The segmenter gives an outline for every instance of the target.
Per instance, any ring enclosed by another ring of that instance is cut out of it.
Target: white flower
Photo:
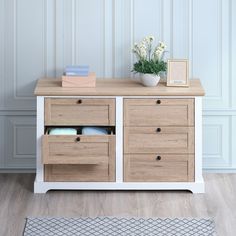
[[[142,40],[141,44],[150,45],[154,40],[155,39],[154,36],[150,35],[151,36],[147,36]]]
[[[149,36],[149,40],[152,41],[156,40],[155,39],[154,36]]]
[[[142,60],[146,59],[147,55],[147,48],[145,43],[141,42],[140,44],[134,44],[133,50],[132,50],[136,55],[138,60]]]
[[[153,38],[155,37],[151,35],[144,38],[144,40],[148,43],[152,42],[152,40],[153,42],[155,38]]]
[[[164,50],[166,47],[165,43],[160,41],[159,43],[159,47],[163,48]]]
[[[143,48],[146,49],[147,47],[145,43],[144,42],[141,42],[140,46],[139,44],[139,48]]]
[[[147,55],[147,51],[145,47],[140,47],[140,56],[142,59],[146,59]]]
[[[159,61],[162,60],[163,54],[165,52],[166,46],[163,42],[159,42],[159,45],[155,48],[154,53],[154,59]]]
[[[154,36],[150,35],[143,38],[143,40],[138,44],[139,43],[135,43],[132,49],[133,53],[135,53],[136,56],[138,60],[152,60],[159,61],[163,60],[163,57],[166,47],[165,43],[160,41],[158,45],[156,46],[154,50],[152,50],[152,45],[154,40],[155,40]]]
[[[163,52],[164,54],[164,49],[161,47],[159,46],[155,48],[154,53],[154,59],[160,61],[162,58]]]

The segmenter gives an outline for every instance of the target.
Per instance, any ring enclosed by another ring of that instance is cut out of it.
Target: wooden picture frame
[[[189,85],[189,61],[186,59],[169,59],[168,62],[167,81],[167,86],[186,87],[190,86]]]

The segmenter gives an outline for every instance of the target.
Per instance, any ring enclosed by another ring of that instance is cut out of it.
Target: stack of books
[[[85,65],[76,65],[72,66],[67,66],[64,71],[62,78],[62,87],[95,87],[96,85],[96,74],[93,72],[89,72],[89,66]]]

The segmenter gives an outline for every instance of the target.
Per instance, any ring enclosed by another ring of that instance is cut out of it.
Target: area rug
[[[215,236],[214,223],[211,219],[170,219],[168,218],[164,219],[156,218],[158,219],[151,218],[147,219],[141,218],[126,218],[104,217],[98,217],[94,218],[27,218],[23,236],[95,236],[158,236]]]

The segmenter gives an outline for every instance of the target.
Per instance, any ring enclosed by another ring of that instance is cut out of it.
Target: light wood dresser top
[[[68,88],[62,87],[61,79],[51,78],[44,78],[38,80],[34,93],[37,96],[204,96],[205,93],[203,88],[199,79],[190,79],[190,87],[167,87],[165,83],[159,83],[157,87],[145,87],[138,82],[130,79],[97,79],[95,88]]]

